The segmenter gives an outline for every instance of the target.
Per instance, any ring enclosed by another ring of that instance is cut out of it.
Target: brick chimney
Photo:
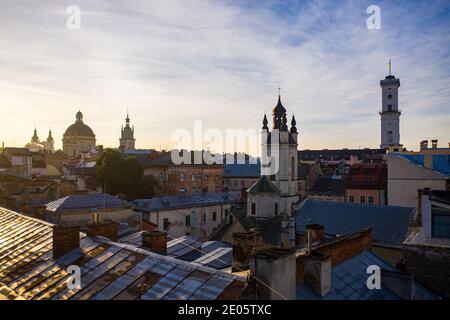
[[[142,247],[151,251],[162,255],[166,255],[167,253],[167,233],[163,231],[160,231],[157,230],[153,231],[143,231],[141,237],[142,235]]]
[[[249,256],[264,248],[264,243],[263,239],[262,234],[258,229],[254,229],[248,232],[239,232],[232,235],[233,258],[232,265],[232,271],[237,271],[249,268],[250,263]]]
[[[92,222],[87,225],[87,236],[92,237],[100,236],[103,237],[107,238],[113,241],[117,241],[118,239],[118,228],[119,224],[117,222],[111,221],[102,221],[100,222]]]
[[[431,139],[432,145],[432,149],[437,149],[438,140],[437,139],[433,139],[432,141]]]
[[[33,217],[41,220],[45,220],[46,212],[46,206],[44,205],[35,205],[34,208]]]
[[[72,251],[79,248],[80,240],[80,226],[68,226],[54,225],[53,228],[53,258],[56,259],[63,256]]]
[[[428,149],[428,140],[422,140],[420,143],[420,150],[423,150]]]
[[[329,293],[331,289],[331,255],[313,250],[309,255],[305,257],[304,262],[304,279],[305,283],[309,285],[318,295],[322,297]]]
[[[256,290],[256,299],[261,300],[295,300],[296,296],[296,264],[295,251],[289,249],[273,248],[259,251],[250,257],[250,263],[251,275],[255,278]]]

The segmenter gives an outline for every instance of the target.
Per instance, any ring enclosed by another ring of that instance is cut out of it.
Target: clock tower
[[[389,61],[389,75],[379,82],[382,90],[382,111],[380,112],[381,120],[381,141],[380,148],[384,149],[386,148],[393,149],[393,151],[399,151],[402,145],[400,143],[400,117],[401,113],[398,106],[398,89],[400,86],[400,79],[391,74],[391,61]]]

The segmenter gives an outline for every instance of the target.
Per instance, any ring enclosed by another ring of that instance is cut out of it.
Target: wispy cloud
[[[51,126],[59,139],[79,108],[84,112],[86,122],[95,130],[99,144],[116,147],[125,111],[129,108],[136,128],[137,142],[140,147],[170,146],[170,133],[177,128],[191,128],[193,120],[203,120],[206,127],[223,128],[259,128],[264,112],[269,113],[275,104],[278,84],[282,87],[283,101],[290,114],[295,113],[300,131],[300,148],[375,147],[379,144],[380,81],[387,73],[387,59],[392,58],[394,73],[401,78],[400,96],[402,141],[408,148],[414,148],[422,138],[449,139],[448,121],[450,117],[449,3],[445,1],[377,1],[382,13],[382,30],[367,30],[366,25],[368,1],[192,1],[95,1],[75,1],[82,11],[81,29],[71,31],[66,28],[66,5],[57,0],[35,3],[27,1],[3,2],[0,6],[0,70],[3,80],[0,84],[0,117],[5,120],[0,128],[0,139],[19,145],[27,143],[35,123],[43,133]]]

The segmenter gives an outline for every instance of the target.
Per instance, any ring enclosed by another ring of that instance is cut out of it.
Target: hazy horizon
[[[420,140],[438,139],[440,148],[447,146],[450,139],[450,54],[450,3],[446,1],[380,1],[376,3],[381,9],[381,30],[369,30],[366,25],[368,1],[315,2],[279,1],[170,1],[158,2],[136,1],[128,5],[106,1],[74,1],[81,10],[81,29],[69,30],[66,26],[68,2],[48,1],[37,3],[26,1],[0,3],[1,42],[0,65],[0,116],[3,121],[0,131],[0,141],[7,146],[23,146],[30,141],[35,125],[41,140],[46,138],[51,127],[56,148],[60,149],[63,132],[75,121],[75,112],[82,110],[85,122],[96,134],[97,144],[117,148],[121,130],[128,108],[135,135],[137,148],[171,149],[171,133],[178,129],[192,129],[195,121],[202,121],[205,128],[260,130],[264,112],[269,116],[277,101],[279,85],[289,121],[294,113],[299,131],[299,149],[378,148],[380,143],[381,90],[378,82],[388,74],[387,62],[392,58],[392,73],[401,79],[399,95],[401,142],[407,149],[418,150]]]

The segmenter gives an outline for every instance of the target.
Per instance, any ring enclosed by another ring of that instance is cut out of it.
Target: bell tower
[[[135,148],[134,127],[130,127],[130,119],[127,111],[126,123],[125,127],[122,127],[121,132],[121,138],[119,139],[120,143],[120,147],[121,152],[125,152],[128,150],[134,150]]]
[[[398,89],[400,86],[400,79],[391,74],[391,61],[389,61],[389,75],[379,82],[382,90],[382,111],[380,112],[381,120],[381,141],[380,148],[384,149],[387,148],[399,149],[401,147],[400,140],[400,117],[401,113],[398,104]]]

